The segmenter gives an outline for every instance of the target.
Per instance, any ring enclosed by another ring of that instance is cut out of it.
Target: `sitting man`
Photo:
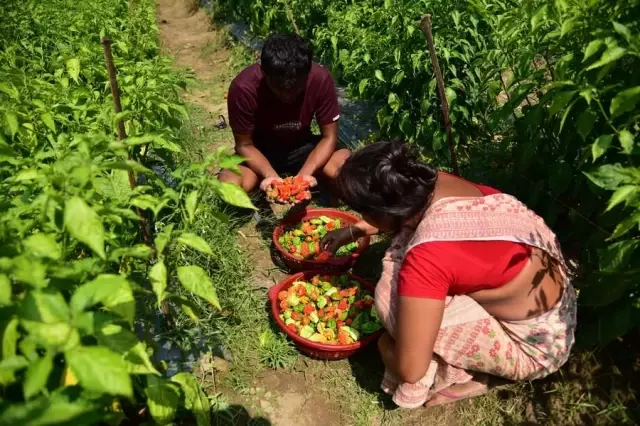
[[[274,34],[266,40],[261,53],[261,64],[255,64],[244,69],[231,83],[228,94],[228,110],[230,123],[234,136],[236,153],[246,159],[246,164],[240,167],[240,175],[224,169],[218,178],[222,181],[236,183],[248,192],[258,186],[265,192],[272,182],[280,179],[284,175],[301,176],[312,186],[318,184],[314,175],[333,180],[342,164],[350,154],[349,149],[338,149],[338,120],[340,115],[334,83],[330,72],[313,62],[311,45],[299,36],[290,34]],[[321,136],[314,136],[311,131],[311,123],[314,116],[320,128]]]

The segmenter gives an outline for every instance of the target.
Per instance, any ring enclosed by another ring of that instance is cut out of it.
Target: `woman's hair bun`
[[[357,211],[372,214],[386,214],[400,219],[409,217],[421,210],[430,201],[437,179],[437,170],[428,164],[421,161],[415,147],[411,144],[400,141],[380,141],[367,146],[351,155],[342,168],[338,178],[338,184],[344,201]]]

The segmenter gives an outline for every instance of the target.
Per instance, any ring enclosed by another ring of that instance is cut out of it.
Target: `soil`
[[[205,120],[205,125],[212,125],[216,123],[220,114],[227,116],[226,102],[218,95],[227,89],[221,86],[220,75],[225,73],[230,52],[224,47],[225,41],[223,36],[217,33],[211,22],[211,18],[202,10],[198,8],[194,0],[158,0],[157,7],[161,42],[166,54],[173,56],[177,68],[191,70],[200,84],[184,93],[183,99],[209,112],[210,120]],[[234,424],[255,423],[257,418],[278,426],[313,426],[320,419],[328,424],[340,424],[337,407],[333,407],[329,401],[313,392],[305,381],[302,373],[289,373],[281,371],[268,371],[244,394],[221,391],[233,405]],[[243,251],[250,254],[254,273],[250,283],[257,288],[269,288],[284,276],[273,263],[269,249],[265,244],[266,238],[260,233],[264,231],[252,220],[239,230],[238,240]],[[208,149],[215,149],[222,145],[232,145],[233,141],[229,139],[213,143]]]

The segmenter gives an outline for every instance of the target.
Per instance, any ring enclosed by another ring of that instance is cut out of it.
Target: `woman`
[[[514,380],[529,380],[543,377],[558,370],[567,359],[573,342],[576,323],[575,296],[556,237],[540,218],[513,197],[441,172],[421,162],[408,145],[401,142],[377,142],[351,155],[338,174],[337,185],[346,204],[361,214],[364,220],[351,227],[330,233],[322,242],[326,250],[331,251],[362,236],[393,231],[394,239],[383,260],[383,272],[376,290],[376,308],[387,330],[378,343],[386,369],[382,385],[383,390],[392,394],[396,404],[403,407],[434,406],[485,393],[488,389],[488,374]]]

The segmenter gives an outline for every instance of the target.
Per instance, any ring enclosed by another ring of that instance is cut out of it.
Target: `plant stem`
[[[460,176],[460,173],[452,134],[451,125],[449,118],[449,108],[445,93],[445,88],[443,79],[435,49],[431,26],[430,13],[423,16],[420,26],[426,36],[430,55],[433,69],[435,74],[438,91],[441,102],[441,108],[445,130],[447,137],[453,171],[456,176]]]

